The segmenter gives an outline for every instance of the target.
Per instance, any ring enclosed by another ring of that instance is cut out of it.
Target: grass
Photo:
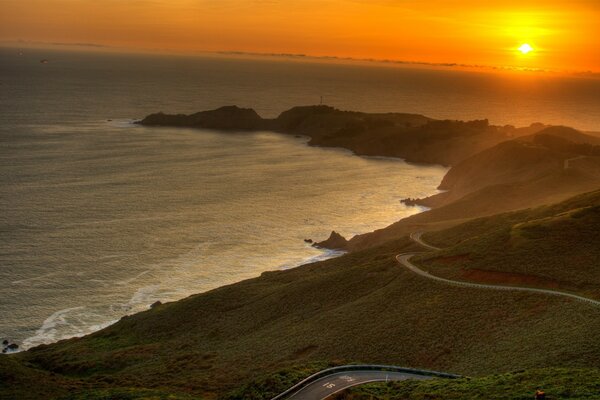
[[[490,275],[501,279],[502,274],[512,278],[521,277],[533,287],[537,281],[543,287],[549,286],[600,298],[600,211],[600,191],[595,191],[554,205],[484,218],[448,229],[427,234],[425,239],[441,247],[447,247],[445,250],[420,256],[416,261],[438,275],[456,278],[473,275],[467,272],[479,271],[478,276]]]
[[[399,383],[377,384],[366,385],[348,390],[336,396],[335,400],[477,400],[481,399],[500,400],[519,400],[532,399],[537,388],[542,388],[550,399],[590,400],[600,398],[600,369],[592,369],[544,368],[522,371],[476,378],[468,378],[449,381],[444,380],[426,381],[408,381]]]
[[[335,366],[334,364],[323,362],[315,362],[309,364],[293,366],[274,373],[269,373],[226,394],[223,398],[225,400],[257,400],[270,399],[281,393],[307,377],[321,370]]]
[[[189,395],[168,393],[168,391],[133,388],[113,388],[111,389],[92,389],[83,391],[76,394],[68,395],[60,398],[60,400],[198,400],[198,397]]]

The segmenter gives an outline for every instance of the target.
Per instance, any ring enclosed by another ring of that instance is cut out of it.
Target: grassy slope
[[[491,279],[499,282],[503,281],[542,287],[554,287],[600,298],[600,191],[594,191],[554,205],[479,219],[456,227],[426,235],[426,239],[446,250],[421,256],[418,261],[437,274],[457,278]]]
[[[535,391],[539,387],[545,391],[549,399],[594,400],[600,398],[600,369],[582,369],[548,368],[546,369],[537,369],[471,379],[462,379],[451,381],[405,382],[399,383],[377,384],[351,389],[337,396],[335,400],[474,400],[478,399],[501,400],[515,400],[532,399]]]
[[[129,317],[110,327],[87,337],[60,342],[8,357],[30,366],[26,373],[40,376],[21,388],[25,394],[48,385],[48,372],[55,373],[52,389],[61,392],[66,384],[85,390],[90,385],[99,390],[103,388],[139,388],[194,394],[214,398],[268,373],[299,363],[321,362],[373,362],[427,368],[472,375],[495,373],[522,368],[557,365],[583,367],[594,365],[600,354],[600,344],[593,335],[600,330],[600,316],[596,309],[568,300],[517,293],[496,292],[450,287],[421,278],[398,266],[393,257],[396,253],[416,248],[405,238],[387,245],[287,271],[265,273],[260,277],[172,303]],[[10,367],[0,363],[0,370],[4,375]]]
[[[570,169],[553,176],[543,177],[533,181],[491,185],[466,195],[458,200],[431,210],[425,213],[421,213],[401,220],[385,228],[365,234],[358,235],[349,240],[348,248],[353,251],[360,250],[383,244],[390,240],[396,240],[418,230],[427,231],[434,231],[458,225],[475,218],[496,215],[501,213],[563,201],[576,195],[597,189],[600,185],[600,180],[592,179],[575,169]]]

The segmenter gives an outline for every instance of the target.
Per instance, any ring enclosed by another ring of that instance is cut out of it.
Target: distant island
[[[414,114],[372,114],[342,111],[326,106],[294,107],[274,119],[262,119],[255,111],[231,106],[189,115],[152,114],[138,122],[145,126],[167,126],[240,131],[272,130],[286,134],[311,136],[310,145],[344,147],[358,154],[400,157],[412,162],[437,163],[451,166],[440,186],[441,193],[424,199],[405,199],[406,205],[425,205],[430,209],[379,230],[347,239],[335,232],[316,245],[347,250],[346,255],[282,271],[268,271],[257,277],[169,303],[155,303],[147,311],[124,317],[119,322],[92,334],[0,357],[0,397],[61,399],[154,398],[185,399],[268,400],[317,371],[342,364],[384,364],[441,371],[468,376],[460,379],[387,383],[354,389],[340,398],[480,399],[483,393],[493,393],[496,398],[529,398],[540,384],[552,398],[597,399],[600,350],[600,308],[600,139],[568,127],[536,125],[524,128],[491,126],[487,121],[440,121]],[[528,291],[488,289],[489,285],[525,287]],[[412,254],[418,274],[406,267],[406,254]],[[552,295],[552,291],[562,291],[593,302]]]

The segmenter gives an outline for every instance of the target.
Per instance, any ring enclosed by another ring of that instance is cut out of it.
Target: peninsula
[[[295,107],[281,113],[277,118],[271,119],[262,118],[252,109],[229,106],[188,115],[156,113],[147,116],[137,123],[147,126],[187,127],[234,131],[247,131],[268,130],[282,133],[307,136],[311,138],[309,145],[346,148],[359,155],[399,157],[411,162],[451,165],[484,149],[511,138],[535,133],[545,128],[543,124],[537,123],[525,128],[516,128],[512,126],[494,126],[489,124],[487,120],[478,120],[465,122],[452,120],[437,120],[416,114],[398,113],[367,113],[341,110],[325,105]]]

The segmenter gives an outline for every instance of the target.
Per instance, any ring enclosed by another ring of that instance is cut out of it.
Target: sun
[[[523,54],[527,54],[534,50],[532,46],[526,43],[524,44],[523,44],[517,49]]]

